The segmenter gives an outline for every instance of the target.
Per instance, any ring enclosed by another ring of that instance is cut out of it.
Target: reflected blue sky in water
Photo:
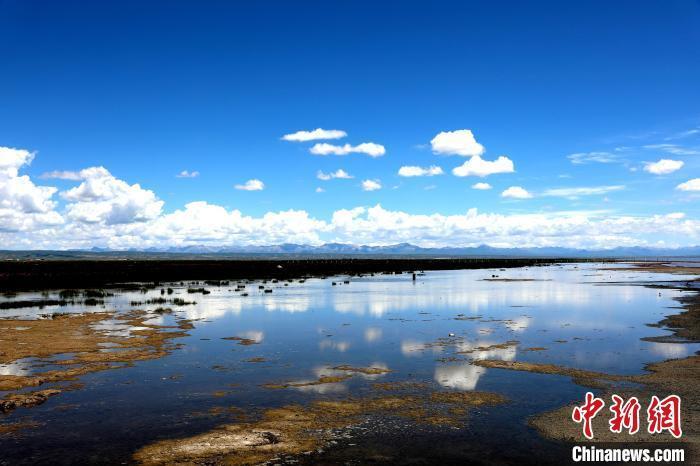
[[[141,429],[150,428],[155,435],[175,435],[207,428],[215,421],[191,421],[187,415],[216,406],[262,407],[305,402],[320,398],[367,394],[373,382],[422,381],[443,389],[496,391],[508,395],[515,429],[525,429],[522,417],[574,399],[585,391],[565,377],[530,374],[483,368],[469,364],[471,360],[490,359],[546,363],[620,374],[640,373],[647,362],[688,356],[700,349],[700,345],[645,342],[641,338],[669,333],[647,325],[679,311],[681,291],[638,286],[632,283],[684,279],[680,276],[630,271],[603,271],[601,263],[498,270],[430,271],[413,282],[410,274],[331,278],[263,284],[274,291],[268,294],[258,289],[261,282],[249,282],[244,291],[236,291],[235,282],[224,286],[205,286],[211,294],[186,293],[187,285],[172,285],[174,293],[163,297],[197,301],[193,306],[141,305],[135,307],[150,310],[160,306],[172,307],[174,315],[156,315],[148,322],[169,325],[182,318],[195,320],[189,336],[176,340],[183,346],[162,359],[139,362],[127,369],[94,373],[83,378],[85,389],[60,395],[61,402],[78,404],[81,408],[56,414],[54,401],[21,414],[46,423],[32,434],[60,438],[60,428],[68,423],[90,439],[92,421],[108,399],[114,417],[123,421],[116,429],[125,429],[138,418]],[[74,312],[134,309],[132,302],[161,297],[160,288],[146,292],[118,292],[105,299],[105,306],[84,307],[79,305],[39,309],[13,309],[5,312],[30,319],[47,312]],[[334,368],[341,365],[382,368],[392,372],[377,374],[355,374],[341,382],[273,390],[261,386],[270,383],[309,383],[323,376],[341,376],[349,373]],[[23,362],[0,366],[0,373],[27,373],[32,365]],[[109,321],[98,326],[121,335],[131,331],[118,321]],[[538,387],[543,379],[558,390],[537,401]],[[25,293],[11,299],[42,298],[40,294]],[[251,339],[255,344],[243,345],[226,337]],[[532,281],[492,281],[493,275],[500,279],[527,279]],[[225,393],[220,398],[211,395],[219,390]],[[534,347],[545,347],[545,351],[530,351]],[[162,425],[164,416],[173,425]]]

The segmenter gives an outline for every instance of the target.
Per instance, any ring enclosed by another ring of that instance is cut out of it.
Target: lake
[[[58,394],[39,406],[17,409],[1,417],[0,423],[22,422],[29,426],[11,435],[0,435],[0,464],[70,464],[129,463],[135,450],[156,440],[194,435],[273,407],[308,403],[321,399],[343,399],[370,396],[383,384],[410,382],[433,390],[494,392],[507,397],[507,403],[474,408],[459,427],[424,426],[407,420],[381,416],[333,441],[318,458],[337,463],[371,454],[408,460],[412,458],[481,459],[507,464],[528,460],[536,449],[545,462],[555,464],[570,451],[556,443],[543,439],[525,423],[528,417],[582,398],[588,389],[573,383],[569,377],[485,368],[470,364],[473,360],[488,359],[544,363],[616,374],[640,374],[646,363],[688,356],[700,349],[698,344],[648,342],[640,338],[669,334],[664,330],[647,326],[679,311],[676,299],[689,292],[640,286],[640,282],[683,280],[684,276],[625,270],[605,270],[610,264],[583,263],[507,269],[428,271],[415,277],[405,273],[283,281],[234,281],[219,286],[188,282],[168,283],[142,291],[114,290],[98,305],[73,304],[1,310],[3,318],[34,320],[49,313],[127,312],[137,307],[149,312],[147,324],[173,326],[184,319],[192,324],[186,335],[172,340],[178,345],[162,357],[134,362],[131,367],[89,373],[78,378],[83,387]],[[48,358],[27,358],[0,366],[0,375],[32,375],[55,368],[72,355],[61,354]],[[93,327],[109,334],[127,336],[135,329],[109,318]],[[24,293],[0,298],[0,302],[59,299],[58,290],[46,293]],[[172,312],[151,312],[165,304],[145,304],[163,297],[197,302],[172,308]],[[347,371],[347,367],[379,369],[375,371]],[[117,351],[105,344],[104,351]]]

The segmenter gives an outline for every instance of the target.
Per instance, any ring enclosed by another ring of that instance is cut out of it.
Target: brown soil
[[[238,341],[238,344],[241,345],[247,346],[251,345],[258,344],[258,342],[252,339],[251,339],[235,336],[231,337],[224,337],[221,339],[226,340]]]
[[[677,314],[667,316],[657,324],[650,324],[651,327],[661,327],[672,331],[673,335],[667,336],[647,337],[643,340],[657,342],[689,342],[696,343],[700,342],[700,301],[694,296],[680,299],[679,301],[685,305],[685,311]]]
[[[6,396],[0,400],[0,412],[7,413],[19,407],[26,407],[35,406],[44,403],[49,397],[61,393],[61,390],[55,389],[47,389],[45,390],[15,394],[11,394]]]
[[[261,385],[265,388],[272,389],[280,389],[311,386],[334,383],[338,383],[346,380],[352,377],[351,375],[333,376],[328,376],[322,375],[316,381],[304,382],[291,382],[280,384],[267,384]]]
[[[61,314],[49,319],[29,320],[0,320],[0,363],[6,364],[29,357],[48,358],[63,354],[74,354],[71,359],[54,362],[56,369],[29,375],[0,375],[0,390],[6,391],[39,386],[47,383],[71,380],[88,373],[127,366],[135,361],[158,358],[167,354],[176,347],[170,340],[187,334],[180,330],[172,331],[167,327],[148,324],[145,322],[152,316],[142,310],[118,315],[106,312],[79,314]],[[96,329],[95,324],[112,319],[119,324],[138,328],[131,331],[129,337],[110,335],[109,331]],[[105,345],[110,345],[109,351],[105,351]]]
[[[470,407],[504,402],[500,395],[472,392],[468,394],[449,394],[424,397],[380,397],[331,401],[316,401],[305,407],[296,405],[266,410],[258,421],[223,425],[213,431],[187,438],[160,441],[145,447],[135,453],[134,458],[139,463],[149,465],[175,465],[208,464],[245,465],[262,463],[283,455],[292,455],[314,450],[321,447],[334,438],[333,429],[339,429],[358,424],[369,416],[378,415],[402,417],[411,421],[437,425],[457,425]],[[446,405],[456,407],[451,412]]]
[[[267,359],[263,357],[254,357],[246,360],[246,362],[253,363],[262,363],[267,361]]]
[[[457,351],[456,354],[469,354],[477,352],[483,352],[498,349],[506,349],[517,345],[521,342],[515,340],[511,340],[506,342],[502,343],[476,347],[472,349],[464,351]]]
[[[395,382],[380,382],[372,384],[372,389],[379,391],[411,391],[424,390],[428,387],[428,383],[422,382],[399,381]]]
[[[374,367],[354,367],[347,365],[342,365],[331,368],[334,370],[360,373],[367,375],[378,375],[388,373],[392,370],[382,368]]]
[[[633,263],[634,268],[624,267],[619,267],[601,268],[598,270],[605,271],[641,271],[659,273],[667,273],[687,275],[696,275],[700,274],[700,268],[669,265],[668,263],[659,263],[656,262],[652,263]]]
[[[569,376],[579,385],[597,388],[608,385],[610,382],[633,381],[633,377],[629,376],[621,376],[559,366],[551,364],[538,364],[525,362],[494,360],[478,360],[472,362],[472,364],[488,368],[506,369],[510,370]]]

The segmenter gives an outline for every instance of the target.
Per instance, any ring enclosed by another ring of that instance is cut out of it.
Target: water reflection
[[[485,389],[506,393],[522,379],[522,373],[472,366],[470,361],[490,359],[552,364],[613,373],[642,373],[647,362],[689,356],[700,348],[697,344],[651,343],[640,338],[668,334],[662,329],[647,327],[669,313],[681,291],[659,290],[613,282],[685,279],[681,276],[622,271],[597,272],[598,264],[496,270],[432,271],[413,282],[410,275],[382,275],[348,278],[349,284],[331,285],[338,277],[289,284],[249,282],[244,290],[236,290],[236,282],[224,287],[206,286],[210,294],[187,293],[188,284],[171,284],[172,294],[156,289],[117,292],[106,298],[104,306],[73,305],[9,310],[3,315],[35,320],[50,312],[74,312],[115,311],[116,315],[95,327],[112,335],[129,336],[134,329],[117,318],[119,313],[139,308],[153,313],[147,324],[170,325],[182,319],[193,320],[189,336],[177,339],[178,347],[164,358],[138,362],[128,369],[100,372],[86,379],[91,389],[70,392],[83,407],[61,415],[61,422],[52,414],[45,430],[36,429],[42,440],[52,425],[60,425],[52,441],[58,445],[67,425],[76,429],[76,437],[92,439],[89,418],[96,398],[111,403],[110,416],[123,427],[137,420],[144,425],[159,426],[166,415],[178,425],[188,424],[187,413],[171,408],[184,400],[193,407],[205,393],[231,392],[238,406],[271,407],[286,403],[304,403],[317,397],[343,396],[375,381],[420,381],[459,391]],[[31,364],[0,364],[0,375],[23,375],[32,370]],[[535,387],[519,387],[514,397],[529,396],[528,404],[537,402]],[[340,366],[357,369],[372,367],[393,371],[389,374],[335,370]],[[50,402],[27,412],[26,416],[49,412]],[[23,293],[11,299],[42,299],[41,294]],[[261,386],[283,382],[288,387],[276,391]],[[133,396],[115,397],[114,393],[125,386]],[[337,377],[338,382],[321,383],[323,377]],[[161,316],[152,312],[159,308],[172,308]],[[490,281],[492,277],[529,281]],[[113,352],[114,348],[104,344],[100,349]]]
[[[379,341],[382,337],[383,332],[381,328],[375,327],[367,327],[364,332],[364,338],[366,342],[371,343]]]
[[[486,369],[481,367],[468,364],[463,364],[459,365],[452,365],[436,366],[434,374],[434,380],[443,387],[464,391],[468,391],[475,390],[480,377],[486,373]]]

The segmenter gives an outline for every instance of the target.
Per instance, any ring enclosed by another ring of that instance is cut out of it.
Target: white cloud
[[[239,184],[235,185],[235,189],[239,190],[250,191],[260,191],[264,189],[265,185],[261,180],[255,179],[250,179],[243,184]]]
[[[317,187],[315,190],[316,193],[321,193],[326,192],[324,191],[326,190],[321,187]]]
[[[340,130],[329,130],[318,128],[311,131],[298,131],[294,133],[284,135],[282,139],[286,141],[303,142],[315,140],[334,139],[342,138],[347,136],[347,132]]]
[[[467,129],[453,131],[441,132],[434,137],[431,141],[432,151],[437,154],[442,154],[468,156],[481,156],[485,151],[485,147],[477,142],[471,130]]]
[[[700,178],[696,178],[680,184],[676,187],[676,189],[684,191],[700,191]]]
[[[177,174],[176,177],[181,178],[193,178],[198,177],[200,173],[197,171],[192,171],[184,170]]]
[[[505,190],[501,193],[501,197],[507,198],[518,199],[526,199],[534,197],[528,191],[521,187],[517,186],[511,186]]]
[[[381,189],[381,182],[378,180],[372,180],[368,179],[363,181],[362,182],[362,189],[365,191],[373,191]]]
[[[384,146],[371,142],[366,143],[362,143],[355,146],[348,144],[341,146],[325,143],[318,143],[310,148],[310,153],[317,155],[327,155],[331,154],[336,155],[346,155],[352,153],[363,153],[372,157],[378,157],[384,155],[386,151]]]
[[[698,135],[700,134],[700,127],[698,128],[693,128],[689,130],[679,132],[665,138],[665,140],[671,140],[680,139],[693,136]]]
[[[492,186],[489,184],[484,182],[480,182],[473,185],[472,184],[472,189],[481,190],[488,190],[492,189]]]
[[[653,144],[642,146],[646,149],[658,150],[675,155],[700,155],[700,150],[692,148],[686,148],[676,144]]]
[[[31,164],[35,154],[23,149],[18,149],[0,146],[0,175],[11,177],[17,177],[19,172],[20,167]]]
[[[444,173],[441,167],[437,166],[432,166],[425,168],[417,166],[401,166],[398,172],[398,175],[404,177],[409,177],[432,176],[441,175]]]
[[[45,179],[60,179],[65,180],[78,181],[82,179],[80,176],[79,172],[71,171],[62,171],[54,170],[56,171],[46,172],[41,175],[40,174],[40,178]]]
[[[317,178],[320,180],[327,181],[333,179],[350,179],[355,178],[342,169],[339,169],[334,172],[326,173],[319,170],[317,173]]]
[[[36,186],[27,175],[18,175],[21,168],[30,164],[35,154],[25,150],[6,147],[0,147],[0,231],[24,231],[42,227],[58,225],[63,222],[62,217],[55,211],[56,203],[52,198],[57,191],[56,187]],[[0,242],[6,247],[10,247],[11,243]]]
[[[485,177],[494,174],[507,173],[511,173],[515,171],[513,162],[508,157],[502,156],[498,157],[495,161],[491,161],[483,160],[479,155],[473,157],[460,166],[453,169],[452,172],[455,176],[461,177],[472,176]]]
[[[567,158],[574,164],[585,164],[594,162],[597,163],[616,163],[620,161],[620,159],[618,155],[609,152],[601,151],[596,152],[576,153],[568,155]]]
[[[669,174],[678,170],[683,167],[684,163],[683,161],[680,161],[668,159],[661,159],[656,162],[645,162],[644,170],[650,173],[657,175],[664,175]]]
[[[80,176],[83,181],[80,185],[61,193],[61,197],[70,202],[66,209],[69,218],[78,222],[116,224],[138,222],[152,219],[161,214],[163,202],[157,198],[154,192],[141,188],[139,184],[131,185],[111,175],[109,171],[103,167],[91,167],[80,171]]]
[[[558,197],[563,197],[573,199],[575,199],[581,196],[598,195],[603,195],[612,192],[626,189],[624,185],[613,185],[611,186],[582,187],[546,189],[542,194],[543,196]]]
[[[700,220],[688,218],[680,211],[665,215],[616,215],[608,211],[554,211],[508,214],[480,212],[473,208],[457,214],[418,214],[384,209],[381,205],[336,210],[329,219],[314,218],[304,210],[273,211],[254,217],[245,215],[239,211],[201,201],[187,203],[184,208],[168,213],[162,212],[162,202],[151,191],[115,178],[103,167],[93,167],[80,172],[83,183],[60,194],[66,205],[60,212],[53,198],[57,188],[36,186],[28,177],[19,173],[31,160],[31,154],[17,150],[0,149],[0,168],[0,244],[11,249],[52,249],[103,247],[119,249],[197,245],[238,246],[289,243],[318,245],[327,242],[380,245],[408,242],[426,247],[490,245],[496,247],[517,247],[554,246],[586,248],[606,248],[636,245],[691,245],[700,243]],[[680,185],[679,189],[700,191],[700,177]]]

